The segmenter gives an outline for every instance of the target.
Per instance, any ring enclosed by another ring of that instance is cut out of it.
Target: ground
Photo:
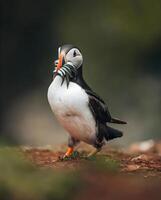
[[[120,198],[129,199],[155,199],[153,200],[161,199],[161,191],[160,193],[161,185],[161,143],[152,141],[146,141],[142,143],[136,143],[125,149],[121,150],[117,148],[106,147],[99,153],[95,156],[87,159],[86,155],[87,155],[90,150],[85,146],[81,146],[77,153],[76,151],[71,158],[62,161],[60,158],[64,153],[61,151],[54,151],[49,148],[32,148],[26,147],[22,149],[26,157],[35,165],[40,168],[50,168],[54,170],[66,171],[71,170],[78,171],[81,177],[81,179],[85,185],[80,191],[75,194],[73,198],[78,200],[87,199],[122,199]]]
[[[87,158],[87,156],[91,150],[90,145],[80,145],[69,159],[62,160],[61,158],[65,151],[67,145],[63,145],[56,149],[50,146],[37,148],[31,147],[22,147],[2,145],[0,147],[0,199],[15,200],[54,200],[52,199],[61,200],[82,200],[90,199],[95,200],[99,199],[104,200],[104,199],[115,200],[121,199],[140,200],[161,200],[161,142],[157,142],[150,140],[134,144],[127,148],[110,147],[108,143],[104,149],[95,156]]]

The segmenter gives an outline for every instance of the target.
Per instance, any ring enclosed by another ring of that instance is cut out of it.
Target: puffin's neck
[[[82,64],[78,69],[78,75],[77,76],[81,79],[83,79],[83,73],[82,66],[83,68]]]
[[[82,65],[78,68],[78,72],[77,77],[75,81],[75,82],[81,86],[82,88],[87,89],[89,90],[90,88],[85,81],[83,77],[83,69],[82,71],[83,66]]]

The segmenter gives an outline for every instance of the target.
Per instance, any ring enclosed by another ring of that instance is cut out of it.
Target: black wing
[[[78,70],[78,71],[77,75],[74,81],[73,79],[72,81],[77,83],[78,84],[85,90],[89,97],[89,106],[96,120],[96,121],[104,123],[112,121],[111,120],[111,116],[105,103],[96,93],[92,91],[92,90],[87,84],[84,80],[82,74],[82,68],[81,66]]]
[[[78,74],[75,80],[72,80],[72,81],[77,83],[78,84],[85,90],[89,97],[89,106],[97,122],[103,123],[103,124],[107,122],[121,124],[125,124],[127,123],[123,121],[112,117],[111,116],[107,106],[103,100],[94,92],[92,90],[87,84],[84,80],[82,74],[82,67],[81,67],[77,70],[79,70]]]
[[[86,90],[87,95],[88,93],[89,99],[89,106],[96,120],[102,123],[111,122],[109,123],[123,124],[127,124],[126,122],[116,118],[111,117],[110,113],[107,106],[103,100],[94,92],[90,89],[91,90]]]
[[[102,123],[111,122],[112,117],[111,116],[106,104],[105,103],[96,93],[91,90],[86,90],[87,95],[88,93],[89,99],[89,106],[94,116],[97,121]]]

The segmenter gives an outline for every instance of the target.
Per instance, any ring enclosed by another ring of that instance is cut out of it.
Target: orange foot
[[[72,152],[73,154],[74,148],[72,147],[68,147],[68,148],[64,156],[62,157],[65,158],[71,156]]]

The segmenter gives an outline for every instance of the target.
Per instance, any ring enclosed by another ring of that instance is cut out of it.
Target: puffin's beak
[[[56,72],[62,67],[63,63],[63,55],[61,53],[58,60],[58,63],[56,64],[57,68],[56,67]]]

